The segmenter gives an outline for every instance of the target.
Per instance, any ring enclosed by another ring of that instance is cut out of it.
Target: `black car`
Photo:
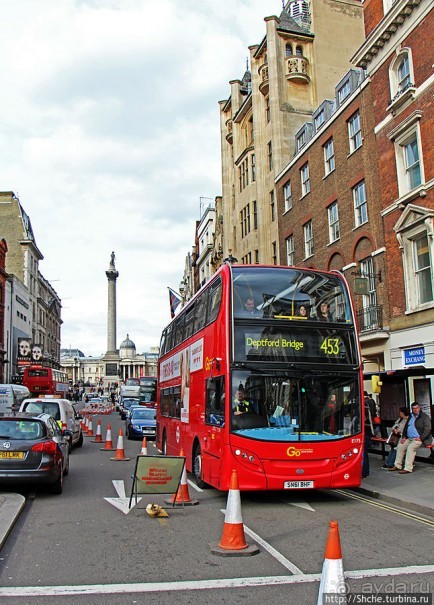
[[[32,484],[48,484],[53,494],[61,494],[63,489],[63,477],[69,473],[69,443],[71,436],[67,431],[62,432],[57,422],[48,414],[35,414],[18,413],[14,415],[0,417],[0,485],[19,484],[26,487]]]
[[[120,415],[121,419],[125,420],[127,413],[129,409],[132,405],[139,405],[139,399],[128,398],[122,400],[120,410]]]

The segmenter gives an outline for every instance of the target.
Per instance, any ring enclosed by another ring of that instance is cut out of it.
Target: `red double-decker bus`
[[[139,396],[140,404],[146,407],[155,407],[157,403],[157,377],[147,377],[143,376],[138,380],[140,381],[139,392]]]
[[[198,486],[208,485],[228,491],[232,470],[236,469],[241,490],[278,490],[351,487],[361,483],[363,439],[362,369],[353,308],[346,281],[340,273],[290,267],[231,265],[225,264],[164,330],[161,339],[158,375],[157,445],[165,455],[178,455],[182,446],[186,459],[187,470],[194,473]]]
[[[49,394],[57,395],[65,398],[69,388],[69,383],[67,373],[57,369],[36,365],[31,365],[24,368],[22,384],[28,388],[32,396],[35,396]]]

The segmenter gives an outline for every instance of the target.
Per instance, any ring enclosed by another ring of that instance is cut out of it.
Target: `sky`
[[[282,0],[1,0],[2,32],[0,39],[0,71],[2,75],[2,93],[0,97],[0,190],[15,192],[31,221],[37,245],[44,257],[39,266],[42,274],[50,282],[62,300],[62,348],[78,348],[87,356],[104,354],[107,349],[107,275],[112,250],[116,254],[117,283],[117,347],[129,334],[139,354],[159,345],[162,328],[170,321],[168,286],[178,292],[187,256],[194,243],[195,221],[200,219],[201,200],[206,205],[221,193],[219,101],[230,97],[230,80],[243,78],[249,46],[260,42],[265,34],[265,16],[281,14]]]

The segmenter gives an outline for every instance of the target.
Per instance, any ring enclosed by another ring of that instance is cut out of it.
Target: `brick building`
[[[366,39],[352,59],[354,64],[365,69],[371,82],[373,102],[372,107],[379,162],[381,213],[384,224],[389,306],[389,336],[381,363],[383,386],[380,398],[384,410],[394,401],[400,403],[418,400],[426,412],[433,412],[434,366],[434,216],[433,79],[432,68],[434,60],[432,45],[432,32],[434,28],[433,3],[421,0],[370,0],[364,4]]]
[[[280,256],[282,264],[311,267],[328,270],[335,269],[344,273],[352,290],[360,331],[362,356],[381,356],[388,337],[387,320],[389,312],[383,224],[381,217],[380,183],[372,106],[372,91],[363,71],[352,69],[336,85],[334,98],[323,101],[313,113],[312,121],[306,122],[295,135],[296,154],[276,179],[277,210],[279,218],[279,234]]]

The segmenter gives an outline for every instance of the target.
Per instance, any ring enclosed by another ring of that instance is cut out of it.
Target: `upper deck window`
[[[340,278],[336,275],[300,269],[239,267],[233,267],[233,302],[235,318],[269,319],[304,320],[326,321],[352,323],[351,310],[346,290]]]

